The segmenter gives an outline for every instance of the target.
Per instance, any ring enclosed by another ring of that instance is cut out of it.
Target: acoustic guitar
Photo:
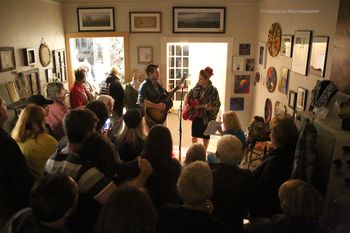
[[[173,102],[171,99],[175,92],[180,89],[181,86],[184,81],[187,77],[188,76],[183,76],[175,88],[169,92],[164,91],[164,93],[159,96],[154,102],[155,103],[165,103],[166,107],[164,110],[157,109],[153,108],[145,107],[145,115],[156,124],[162,124],[165,122],[169,109],[173,106]]]
[[[197,99],[190,99],[186,102],[188,103],[184,105],[182,111],[182,116],[184,120],[189,120],[193,121],[193,120],[201,115],[202,109],[208,108],[211,106],[208,104],[199,104],[199,100]]]

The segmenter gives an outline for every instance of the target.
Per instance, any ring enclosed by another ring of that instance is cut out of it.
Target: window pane
[[[183,57],[183,67],[188,67],[188,58],[187,57]]]
[[[181,56],[181,46],[177,45],[179,46],[176,46],[176,54],[177,56]]]
[[[187,46],[183,46],[183,56],[189,56],[189,46],[185,45]]]
[[[172,57],[169,57],[169,67],[174,67],[174,59],[176,58]]]
[[[176,60],[176,67],[181,67],[182,66],[181,57],[177,57]]]
[[[174,69],[169,69],[169,79],[174,79]]]
[[[174,47],[176,47],[172,45],[170,46],[169,47],[169,54],[170,56],[174,56]]]

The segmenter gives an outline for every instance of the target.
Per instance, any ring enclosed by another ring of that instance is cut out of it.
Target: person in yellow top
[[[33,104],[29,104],[23,109],[15,126],[12,131],[11,136],[15,139],[19,146],[25,158],[30,171],[35,178],[39,178],[43,175],[44,171],[44,166],[48,158],[56,151],[58,143],[56,139],[47,133],[45,126],[45,121],[46,113],[45,109],[37,105]]]

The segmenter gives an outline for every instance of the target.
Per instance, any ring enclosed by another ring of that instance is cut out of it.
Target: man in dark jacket
[[[275,214],[281,213],[280,202],[278,196],[278,190],[281,184],[288,180],[290,177],[293,165],[295,149],[298,137],[298,132],[292,118],[286,118],[278,119],[276,118],[271,124],[271,140],[273,148],[264,162],[253,171],[255,184],[255,191],[256,189],[255,198],[251,211],[251,215],[257,217],[270,217]]]
[[[120,117],[121,117],[123,113],[124,103],[124,91],[123,87],[120,82],[119,78],[117,76],[117,70],[114,66],[106,80],[106,83],[108,87],[108,94],[114,98],[114,112]]]

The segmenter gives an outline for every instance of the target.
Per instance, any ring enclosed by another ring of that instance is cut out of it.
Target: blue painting
[[[238,98],[231,98],[230,101],[230,110],[235,111],[243,111],[244,109],[244,98],[240,97]]]

